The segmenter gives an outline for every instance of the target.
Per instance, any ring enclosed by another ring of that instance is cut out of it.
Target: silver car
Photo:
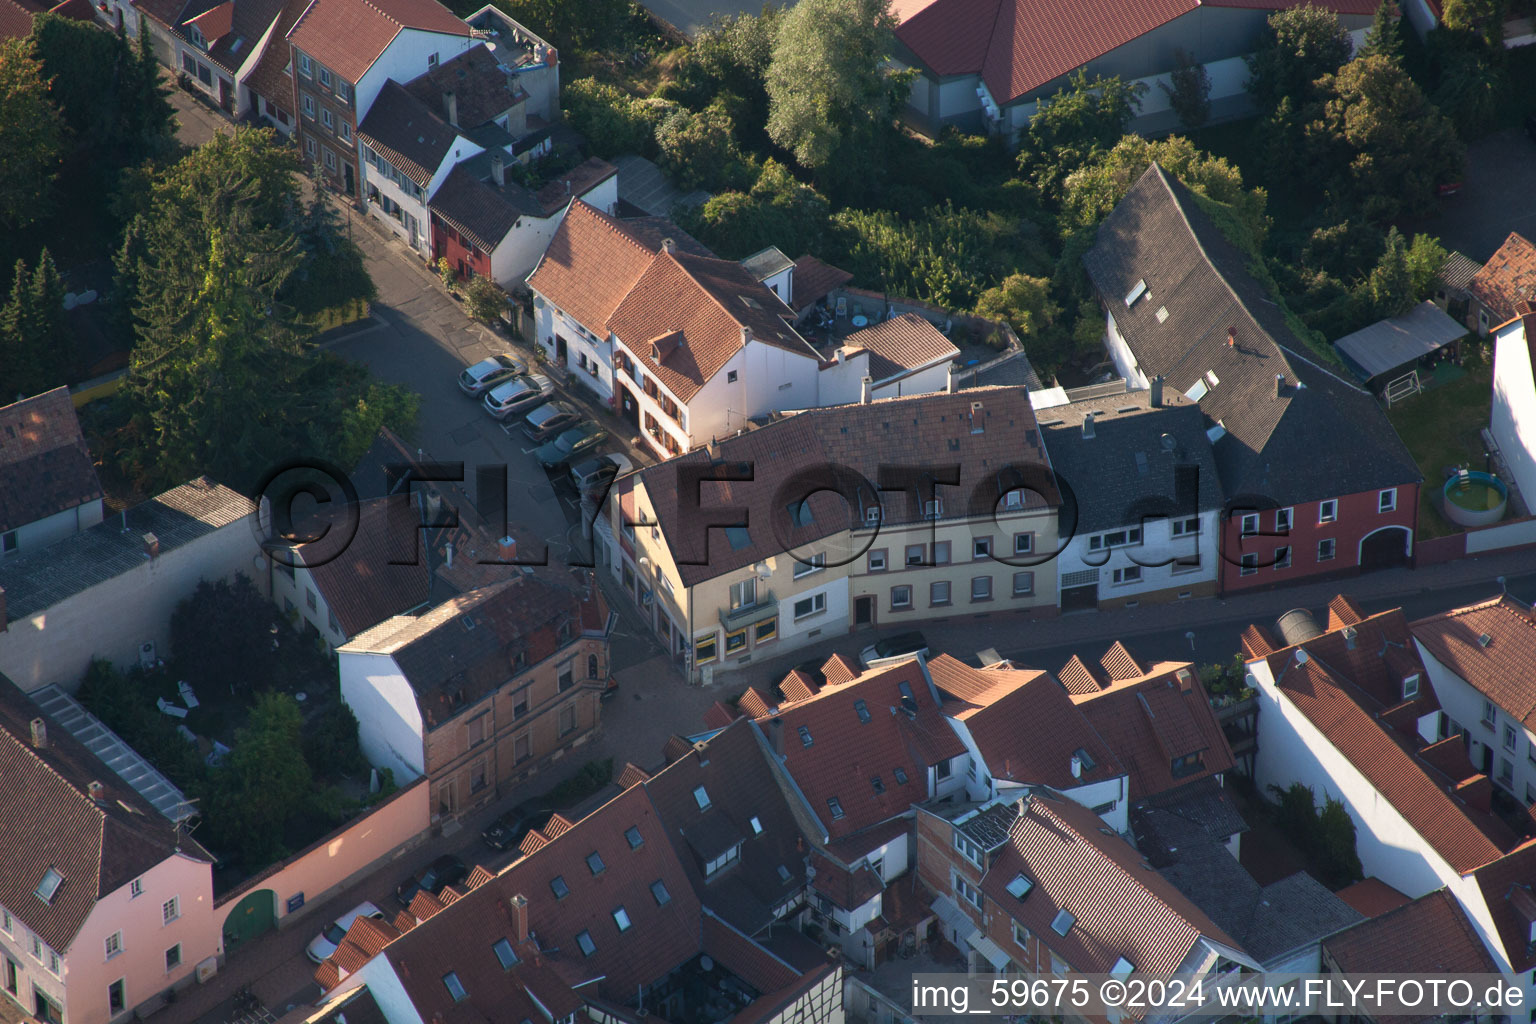
[[[549,400],[552,396],[553,383],[546,376],[521,374],[507,380],[490,390],[483,399],[483,404],[487,412],[499,421],[514,415],[521,415]]]
[[[459,377],[458,384],[461,390],[467,395],[478,396],[499,384],[519,374],[526,373],[528,368],[526,362],[508,354],[501,354],[478,362],[466,368]]]
[[[363,902],[334,921],[306,947],[306,955],[314,962],[321,963],[334,953],[352,925],[358,918],[367,917],[379,921],[386,921],[386,915],[375,905],[370,902]]]

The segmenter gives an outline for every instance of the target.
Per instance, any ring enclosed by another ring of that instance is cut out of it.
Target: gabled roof
[[[294,105],[292,73],[289,67],[292,52],[286,35],[307,7],[309,0],[284,0],[258,61],[246,77],[245,84],[255,94],[275,104],[292,115],[293,111],[288,109]],[[259,40],[252,40],[252,46],[258,45]]]
[[[465,37],[471,34],[470,27],[435,0],[312,0],[286,36],[294,45],[354,86],[401,31],[406,28]]]
[[[810,885],[814,891],[830,900],[836,906],[847,911],[857,910],[873,899],[881,895],[883,888],[881,877],[866,864],[851,870],[846,865],[836,862],[819,852],[813,852],[809,861],[815,874]]]
[[[285,0],[195,0],[182,11],[184,21],[176,27],[177,33],[190,40],[189,27],[195,25],[208,45],[203,51],[211,61],[234,77],[249,58],[265,33],[283,13]],[[287,53],[287,45],[279,38],[278,48]]]
[[[646,270],[658,250],[624,229],[620,221],[579,200],[574,201],[528,281],[529,287],[562,310],[567,315],[593,332],[604,332],[611,316]]]
[[[814,815],[831,838],[843,838],[908,812],[913,804],[926,799],[928,767],[965,753],[966,747],[941,713],[938,694],[929,681],[920,658],[867,672],[852,681],[824,688],[812,698],[783,706],[778,713],[755,721]],[[856,705],[863,700],[870,721],[864,721]],[[894,770],[899,767],[908,781],[899,783]]]
[[[1514,971],[1527,971],[1536,966],[1536,946],[1530,940],[1532,926],[1536,913],[1536,840],[1529,840],[1505,856],[1475,871],[1474,875],[1496,929],[1498,939]]]
[[[658,253],[610,317],[606,326],[638,356],[642,371],[657,378],[680,401],[687,402],[751,340],[769,344],[817,363],[820,355],[788,325],[789,308],[770,290],[757,281],[736,262],[676,252]],[[649,357],[649,344],[652,339],[675,332],[681,337],[671,357],[660,362]]]
[[[62,387],[0,408],[0,534],[101,498],[103,493],[67,387]]]
[[[1498,969],[1457,900],[1445,889],[1436,890],[1398,909],[1363,922],[1323,942],[1328,953],[1343,973],[1396,973],[1416,975],[1451,973],[1498,973]],[[1383,1024],[1392,1018],[1376,1017]]]
[[[722,465],[752,463],[753,479],[706,483],[700,510],[678,502],[679,473],[709,470],[712,454],[705,446],[638,473],[686,587],[785,552],[780,536],[795,547],[863,525],[862,512],[826,490],[809,496],[810,523],[796,526],[790,522],[787,508],[774,505],[780,487],[809,466],[842,466],[862,474],[873,487],[881,468],[904,464],[914,451],[937,453],[958,469],[958,487],[944,493],[966,496],[943,503],[942,519],[991,514],[1005,494],[1024,485],[1013,470],[1048,465],[1024,388],[979,389],[875,400],[870,403],[804,410],[718,443],[716,456]],[[881,493],[883,526],[922,521],[924,511],[917,484],[903,492],[889,490]],[[750,516],[745,545],[732,548],[721,529],[706,524],[721,521],[717,507],[747,508]],[[1040,509],[1059,500],[1050,481],[1030,480],[1043,495],[1027,494],[1026,509]]]
[[[1500,324],[1516,316],[1516,306],[1521,302],[1536,302],[1536,245],[1517,232],[1512,232],[1483,267],[1474,274],[1467,286],[1470,295],[1491,311],[1490,324]]]
[[[827,297],[831,291],[848,283],[854,279],[852,274],[808,254],[797,259],[792,277],[792,297],[789,304],[797,310],[802,309]]]
[[[906,313],[850,334],[844,341],[844,347],[867,350],[870,354],[868,366],[869,373],[877,383],[958,357],[959,349],[926,319],[914,313]]]
[[[1048,673],[1034,670],[975,669],[944,653],[927,663],[934,684],[956,703],[945,705],[945,713],[965,724],[992,778],[1065,790],[1110,779],[1124,773],[1119,760],[1063,689]],[[1073,758],[1078,756],[1081,776],[1072,775]]]
[[[1199,405],[1180,394],[1165,389],[1161,406],[1150,405],[1150,391],[1142,390],[1037,409],[1043,439],[1054,470],[1071,488],[1077,502],[1076,534],[1142,524],[1147,515],[1189,516],[1223,507],[1224,495]],[[1197,474],[1189,495],[1178,494],[1178,486],[1192,470]],[[1094,418],[1093,437],[1084,437],[1084,424],[1090,414]]]
[[[1138,849],[1159,869],[1180,859],[1180,851],[1211,844],[1225,847],[1231,837],[1248,830],[1248,824],[1237,810],[1223,785],[1215,777],[1207,776],[1137,803],[1131,810],[1130,822]]]
[[[1228,742],[1210,707],[1209,699],[1194,667],[1188,663],[1166,662],[1150,666],[1134,665],[1135,675],[1123,675],[1097,691],[1085,693],[1073,692],[1070,698],[1123,763],[1130,777],[1130,798],[1136,802],[1228,770],[1235,764]],[[1174,775],[1174,762],[1193,757],[1199,761],[1182,764],[1179,775]]]
[[[178,837],[173,823],[38,706],[9,679],[0,674],[0,777],[7,781],[0,807],[0,904],[57,952],[67,952],[96,902],[167,859],[178,856]],[[211,864],[212,858],[195,841],[184,835],[179,840],[180,856]],[[37,893],[50,871],[61,880],[46,901]],[[43,748],[32,745],[31,721],[41,719],[46,736]],[[92,781],[104,786],[99,802],[89,796]],[[211,893],[184,893],[184,899],[211,898]]]
[[[1410,898],[1375,876],[1371,876],[1336,892],[1337,897],[1353,908],[1365,918],[1373,918],[1397,909],[1411,902]]]
[[[571,200],[559,181],[535,194],[508,177],[504,186],[497,186],[491,178],[492,153],[485,152],[457,164],[431,199],[431,210],[486,252],[492,252],[524,216],[548,218],[558,214]],[[592,157],[574,169],[568,177],[577,196],[583,196],[617,172],[613,165]]]
[[[766,757],[750,723],[738,720],[643,783],[674,845],[684,871],[702,903],[734,927],[751,936],[775,920],[772,912],[805,885],[805,858],[801,833],[779,787],[765,783],[770,769]],[[742,844],[738,860],[707,879],[703,872],[704,862],[710,855],[699,853],[693,839],[709,821],[722,822],[726,842]],[[702,786],[710,803],[708,809],[701,809],[694,792]]]
[[[1412,828],[1455,870],[1465,873],[1496,859],[1515,844],[1515,837],[1499,819],[1447,793],[1457,780],[1432,777],[1429,766],[1403,748],[1414,743],[1412,736],[1397,737],[1383,721],[1373,716],[1360,704],[1359,691],[1334,671],[1323,658],[1308,656],[1304,662],[1297,661],[1296,649],[1290,648],[1266,658],[1271,675],[1287,698],[1407,821]]]
[[[433,109],[392,79],[385,82],[363,121],[357,128],[362,140],[418,185],[425,189],[450,153],[460,133]]]
[[[1194,195],[1153,163],[1099,227],[1096,245],[1083,257],[1087,271],[1144,376],[1164,375],[1167,389],[1196,397],[1210,427],[1225,431],[1212,443],[1217,467],[1228,501],[1264,497],[1287,505],[1412,483],[1422,476],[1374,397],[1316,364],[1287,325],[1283,312],[1247,269],[1248,258],[1224,237]]]
[[[501,68],[495,56],[485,44],[478,44],[431,69],[407,83],[406,89],[419,100],[433,109],[441,109],[444,93],[453,92],[458,123],[465,128],[474,128],[495,120],[529,96],[508,71]]]
[[[1505,712],[1529,728],[1536,729],[1536,614],[1506,593],[1499,598],[1421,619],[1411,623],[1412,635],[1428,653]]]
[[[1444,285],[1448,291],[1464,291],[1478,271],[1482,269],[1483,265],[1474,261],[1457,251],[1451,251],[1437,274],[1437,281]]]
[[[542,566],[530,573],[509,567],[501,581],[452,598],[420,616],[394,618],[352,639],[345,650],[391,655],[413,689],[429,730],[451,720],[457,713],[516,676],[578,642],[585,635],[607,635],[611,624],[609,610],[600,588],[590,588],[558,568]],[[578,666],[575,674],[585,677],[585,666]]]
[[[979,73],[998,104],[1007,104],[1201,6],[1201,0],[1159,0],[1145,5],[1122,0],[1091,0],[1087,3],[1057,4],[1042,0],[899,0],[891,9],[900,24],[896,36],[938,77]],[[1206,0],[1209,6],[1282,10],[1297,5],[1296,0]],[[1324,6],[1341,14],[1370,15],[1375,9],[1368,0],[1330,0]]]
[[[69,536],[43,548],[0,560],[0,588],[6,595],[6,621],[13,622],[49,608],[92,587],[145,564],[144,534],[156,536],[161,557],[174,549],[241,520],[256,510],[254,501],[203,476],[113,516],[83,532]]]
[[[986,897],[1079,973],[1108,973],[1122,956],[1138,973],[1173,974],[1202,938],[1236,950],[1237,944],[1174,886],[1149,866],[1131,845],[1107,828],[1097,816],[1057,793],[1037,789],[1014,822],[1007,846],[994,856],[980,886]],[[1035,884],[1022,900],[1009,893],[1008,886],[1020,874]],[[1063,910],[1073,918],[1064,936],[1052,927]]]

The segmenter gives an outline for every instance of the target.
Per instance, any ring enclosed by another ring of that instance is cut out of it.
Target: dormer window
[[[193,44],[202,49],[206,50],[208,45],[206,40],[198,26],[194,25],[188,25],[188,33]]]
[[[1171,772],[1175,778],[1183,777],[1200,771],[1203,767],[1203,759],[1202,754],[1196,753],[1172,759]]]
[[[50,905],[63,881],[63,876],[51,866],[45,873],[35,892],[36,896],[43,902]]]
[[[1420,673],[1413,673],[1403,679],[1402,688],[1403,700],[1410,700],[1415,698],[1419,695],[1420,689]]]

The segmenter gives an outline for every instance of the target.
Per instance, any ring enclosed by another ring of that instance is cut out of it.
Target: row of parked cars
[[[499,354],[469,366],[460,374],[459,387],[465,394],[480,398],[486,413],[502,423],[509,434],[520,421],[523,435],[536,446],[532,454],[550,472],[566,471],[578,492],[585,493],[602,490],[614,477],[633,468],[626,457],[617,453],[598,453],[599,446],[608,439],[608,432],[566,403],[554,400],[554,384],[547,376],[530,373],[526,362],[510,354]]]

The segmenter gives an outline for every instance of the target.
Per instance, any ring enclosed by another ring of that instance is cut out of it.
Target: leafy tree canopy
[[[1350,59],[1352,48],[1347,32],[1335,13],[1324,7],[1309,3],[1270,15],[1264,40],[1259,49],[1248,58],[1250,77],[1247,87],[1262,111],[1273,111],[1285,96],[1303,104],[1312,97],[1313,83],[1325,75],[1332,74]]]
[[[1124,136],[1139,107],[1146,85],[1136,82],[1127,82],[1117,77],[1089,79],[1083,70],[1071,77],[1069,86],[1048,99],[1043,99],[1020,139],[1019,171],[1047,200],[1060,203],[1062,186],[1069,175],[1115,145]]]
[[[29,224],[46,213],[50,204],[50,193],[61,157],[64,135],[58,110],[50,98],[50,84],[31,38],[0,40],[0,226],[13,229]]]

